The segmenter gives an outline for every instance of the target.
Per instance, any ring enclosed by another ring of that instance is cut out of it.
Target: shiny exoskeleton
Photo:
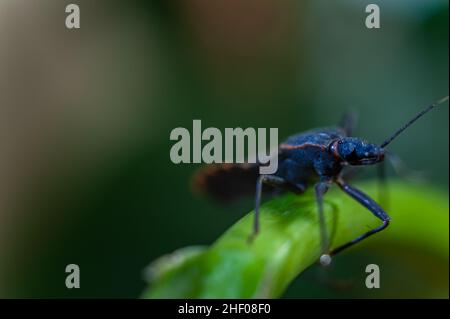
[[[419,113],[379,146],[367,142],[361,138],[351,137],[354,122],[351,117],[346,117],[339,127],[316,129],[288,137],[286,141],[279,145],[278,152],[278,168],[274,175],[259,175],[258,164],[224,164],[207,167],[196,174],[195,185],[219,200],[228,200],[254,189],[256,182],[256,195],[254,227],[250,239],[254,238],[259,231],[259,210],[264,184],[271,188],[286,190],[300,195],[310,186],[314,186],[317,201],[322,242],[322,255],[319,261],[323,264],[330,264],[331,256],[384,229],[389,225],[390,217],[378,203],[361,191],[349,185],[345,180],[343,168],[347,166],[354,166],[371,165],[383,162],[386,153],[384,148],[409,126],[434,107],[448,100],[448,96],[429,106]],[[337,184],[340,188],[381,220],[381,225],[363,234],[351,241],[330,251],[323,213],[323,197],[332,183]]]

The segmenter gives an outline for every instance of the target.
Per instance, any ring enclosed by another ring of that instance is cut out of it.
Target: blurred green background
[[[145,286],[142,274],[147,264],[159,256],[184,246],[209,244],[253,206],[253,198],[224,207],[193,195],[189,188],[190,176],[199,165],[173,165],[169,158],[170,132],[175,127],[191,128],[193,119],[201,119],[203,127],[278,127],[280,139],[309,128],[336,124],[347,109],[359,112],[358,135],[378,144],[425,105],[448,94],[448,0],[376,1],[381,10],[381,28],[377,30],[365,28],[365,8],[370,2],[351,0],[270,1],[266,0],[114,1],[0,0],[0,297],[139,297]],[[389,149],[402,157],[410,168],[425,172],[428,183],[448,194],[448,106],[444,106],[426,116],[391,145]],[[377,261],[389,265],[391,279],[405,272],[397,267],[395,254],[379,253],[368,248],[353,250],[341,257],[330,275],[335,278],[357,278],[365,265]],[[286,297],[370,297],[368,290],[360,288],[334,289],[315,280],[320,269],[313,268],[297,279],[286,293]],[[65,6],[73,1],[81,7],[81,30],[65,29]],[[81,267],[81,290],[65,288],[65,266],[72,262]],[[446,281],[448,286],[448,258],[439,264],[430,263],[430,269],[447,267]],[[399,293],[381,291],[378,296],[406,296]],[[411,285],[410,294],[423,288],[414,281]],[[411,249],[415,262],[425,262],[428,257],[419,258]],[[370,177],[374,169],[369,168],[362,178]],[[408,287],[410,283],[401,279],[398,284]]]

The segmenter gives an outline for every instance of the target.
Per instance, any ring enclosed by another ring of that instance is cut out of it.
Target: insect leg
[[[321,241],[321,247],[322,255],[319,261],[324,265],[328,265],[331,261],[331,257],[327,254],[329,246],[329,241],[327,232],[326,228],[325,219],[323,211],[323,195],[328,191],[330,180],[322,180],[315,185],[315,193],[318,207],[319,221]]]
[[[355,188],[354,188],[347,184],[343,180],[339,179],[336,182],[344,192],[345,192],[373,213],[377,217],[383,222],[381,225],[369,231],[349,242],[333,250],[330,254],[334,255],[351,246],[380,231],[384,229],[389,225],[390,219],[389,215],[372,199],[367,195]]]
[[[339,126],[343,129],[346,135],[347,136],[351,136],[356,126],[357,120],[357,113],[353,111],[354,112],[346,112],[343,117],[341,121]]]
[[[385,208],[389,208],[389,191],[388,186],[386,180],[386,165],[384,161],[380,162],[382,163],[379,163],[377,168],[378,172],[377,171],[378,177],[378,195],[380,204]]]
[[[250,243],[259,232],[259,213],[263,184],[271,185],[271,186],[279,188],[286,188],[286,181],[282,178],[272,175],[260,175],[257,180],[256,186],[255,207],[255,211],[254,209],[255,214],[254,216],[253,231],[249,238]]]
[[[399,177],[412,182],[417,183],[422,182],[425,180],[425,176],[424,172],[420,171],[412,170],[406,166],[406,165],[402,159],[398,156],[390,152],[386,152],[386,157],[392,166],[395,172]]]

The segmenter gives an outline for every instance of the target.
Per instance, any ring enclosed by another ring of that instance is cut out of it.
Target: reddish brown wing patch
[[[238,198],[244,195],[254,194],[256,185],[256,181],[259,174],[259,166],[256,164],[215,164],[202,167],[194,174],[191,185],[194,192],[205,194],[216,200],[223,202],[227,202]]]

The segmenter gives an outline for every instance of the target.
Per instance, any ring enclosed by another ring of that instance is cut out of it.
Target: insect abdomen
[[[206,194],[216,200],[223,202],[231,201],[238,198],[242,195],[254,194],[257,180],[259,173],[259,166],[256,164],[218,164],[214,165],[209,165],[201,168],[194,174],[192,182],[192,187],[194,191]]]

